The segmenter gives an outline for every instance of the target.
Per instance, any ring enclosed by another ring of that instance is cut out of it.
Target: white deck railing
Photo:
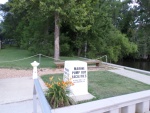
[[[115,64],[110,63],[102,62],[104,64],[109,65],[113,67],[122,68],[133,71],[146,74],[150,74],[150,71],[147,71],[134,68],[123,66]]]
[[[130,94],[119,96],[114,97],[100,100],[95,101],[82,104],[76,105],[71,106],[57,109],[53,110],[52,109],[52,113],[150,113],[149,111],[150,107],[150,90],[146,90],[148,91],[144,91]]]
[[[42,112],[43,113],[150,113],[150,90],[124,95],[99,100],[90,102],[77,105],[72,105],[72,106],[55,109],[51,109],[45,97],[42,89],[38,80],[37,73],[37,66],[40,64],[36,62],[34,62],[31,64],[33,67],[33,75],[34,83],[33,100],[33,113],[37,113],[37,95],[41,106]]]
[[[32,63],[31,64],[33,67],[33,78],[34,82],[33,95],[33,113],[37,113],[37,102],[38,104],[37,100],[38,101],[40,102],[40,106],[42,111],[42,113],[52,113],[51,110],[50,106],[47,101],[44,94],[38,79],[37,72],[37,66],[40,64],[35,61]],[[38,97],[38,100],[37,99]]]
[[[150,113],[150,90],[146,90],[148,91],[143,91],[135,93],[124,95],[114,97],[100,100],[95,101],[82,104],[72,106],[63,108],[59,108],[59,109],[52,110],[52,113],[86,113]],[[102,62],[105,64],[107,64],[114,67],[127,69],[129,70],[136,71],[141,73],[150,74],[150,72],[138,69],[128,67],[124,66],[117,65],[109,63]]]

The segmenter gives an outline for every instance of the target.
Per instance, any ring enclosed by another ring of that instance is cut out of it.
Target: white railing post
[[[37,113],[37,93],[34,85],[33,87],[33,113]],[[33,66],[33,79],[38,79],[37,71],[37,67],[39,64],[39,63],[35,61],[30,64]]]
[[[37,95],[36,90],[34,85],[33,92],[33,113],[37,113]]]
[[[149,111],[149,100],[142,102],[137,104],[136,111],[136,113],[145,113]]]
[[[110,112],[108,113],[120,113],[120,109],[118,108],[119,109],[110,110]]]
[[[37,73],[37,67],[39,64],[39,63],[35,61],[30,64],[33,66],[33,79],[37,79],[38,78]]]
[[[136,106],[134,103],[133,105],[129,105],[121,108],[121,113],[135,113],[136,111],[135,112]]]

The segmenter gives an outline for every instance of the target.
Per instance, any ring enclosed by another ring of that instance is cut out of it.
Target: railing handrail
[[[33,113],[37,113],[37,98],[38,96],[38,100],[39,100],[42,111],[42,113],[51,113],[51,108],[47,101],[42,89],[38,79],[37,72],[37,67],[39,64],[39,63],[35,61],[32,63],[31,64],[33,67],[33,78],[34,82],[33,97]]]
[[[40,84],[38,79],[34,79],[34,87],[36,92],[38,96],[38,97],[41,107],[43,113],[51,113],[51,108],[46,99]]]
[[[136,105],[141,103],[142,105],[145,102],[149,102],[150,100],[150,90],[145,90],[147,91],[144,91],[128,94],[108,98],[94,101],[89,102],[75,105],[66,107],[64,107],[57,109],[51,111],[54,113],[70,113],[71,110],[71,113],[104,113],[108,112],[107,113],[112,111],[116,109],[120,109],[125,107],[129,107],[133,105],[137,106]],[[129,112],[122,112],[125,113],[136,113],[131,111],[132,112],[127,111]],[[137,112],[140,113],[147,113],[145,112]],[[119,112],[112,112],[115,113],[121,113]],[[135,107],[134,107],[135,110],[137,108]],[[149,103],[148,106],[149,108]]]
[[[105,57],[105,58],[106,62],[105,60],[106,64],[108,60],[107,59],[107,55],[104,55],[98,58],[99,59],[100,59],[104,57]]]
[[[105,64],[116,67],[122,68],[133,71],[140,72],[138,73],[150,74],[150,71],[147,71],[139,69],[129,67],[125,66],[123,66],[115,64],[103,62],[101,63]]]

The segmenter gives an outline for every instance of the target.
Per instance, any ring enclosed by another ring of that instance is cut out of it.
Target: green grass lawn
[[[115,74],[111,72],[105,71],[98,71],[94,72],[88,72],[88,86],[89,92],[95,96],[97,100],[98,99],[102,99],[110,97],[112,97],[120,95],[132,93],[150,89],[150,85],[145,84],[132,79],[128,78]],[[63,78],[63,74],[54,74],[52,75],[48,75],[42,76],[42,78],[44,81],[45,82],[49,82],[49,78],[50,76],[54,76],[54,80],[58,81],[57,77],[58,78],[62,79]]]
[[[11,61],[27,58],[33,56],[33,54],[32,54],[28,51],[27,50],[23,50],[15,48],[8,48],[0,50],[0,68],[11,68],[24,69],[28,69],[33,67],[29,64],[32,63],[34,61],[35,61],[39,62],[39,56],[36,56],[28,59],[12,62],[8,62]],[[54,61],[52,57],[46,57],[42,56],[40,60],[40,67],[43,68],[47,68],[45,67],[51,68],[55,68],[56,66],[55,67]],[[60,57],[61,60],[79,60],[83,58],[73,57]]]
[[[33,56],[29,51],[25,50],[18,49],[14,48],[6,48],[8,49],[4,49],[0,50],[0,67],[5,68],[16,68],[20,69],[25,68],[31,68],[33,67],[29,64],[32,63],[34,61],[40,62],[39,61],[39,57],[37,56],[27,59],[26,59],[23,58],[29,58],[27,57]],[[41,57],[41,63],[40,67],[55,67],[54,62],[53,64],[53,59],[48,58],[44,57]],[[25,59],[18,61],[14,61],[14,60],[18,60],[20,59]],[[13,61],[15,62],[10,62],[8,61]],[[8,62],[6,62],[7,60]]]

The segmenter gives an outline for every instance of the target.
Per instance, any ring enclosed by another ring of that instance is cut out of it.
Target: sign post
[[[71,80],[74,85],[69,87],[70,93],[69,97],[70,95],[70,97],[75,96],[75,97],[80,96],[89,95],[88,90],[88,78],[87,67],[87,63],[82,61],[65,61],[64,72],[63,80],[65,81],[67,80]]]

